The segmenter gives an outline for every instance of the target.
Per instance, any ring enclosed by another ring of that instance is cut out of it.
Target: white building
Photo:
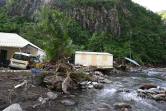
[[[80,65],[93,66],[97,66],[99,68],[113,68],[113,55],[109,53],[99,52],[88,52],[76,51],[75,54],[75,64],[78,65],[76,64]]]
[[[41,57],[46,54],[45,53],[42,49],[28,41],[17,34],[13,33],[8,33],[0,32],[0,62],[8,65],[9,63],[9,61],[11,57],[14,53],[15,52],[24,52],[32,54],[38,56],[36,55],[40,55]]]

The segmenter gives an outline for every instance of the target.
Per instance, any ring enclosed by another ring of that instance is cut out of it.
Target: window
[[[15,59],[26,61],[28,61],[28,57],[24,55],[18,54],[14,54],[12,58]]]

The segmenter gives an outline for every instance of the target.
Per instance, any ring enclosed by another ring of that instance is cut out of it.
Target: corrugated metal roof
[[[35,45],[23,38],[17,34],[13,33],[8,33],[0,32],[0,47],[11,47],[22,48],[28,45],[30,45],[38,49],[43,50],[41,49]]]

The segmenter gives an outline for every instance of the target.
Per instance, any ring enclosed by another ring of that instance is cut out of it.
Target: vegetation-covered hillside
[[[45,1],[41,0],[36,1],[28,0],[10,0],[6,6],[1,9],[0,20],[0,31],[7,32],[15,32],[20,34],[27,39],[41,47],[47,49],[48,55],[52,55],[62,51],[64,55],[71,54],[72,51],[78,50],[99,51],[99,52],[104,51],[109,52],[114,54],[114,57],[130,57],[134,59],[140,63],[144,63],[163,64],[166,62],[166,28],[162,23],[161,17],[157,14],[143,7],[138,4],[134,3],[130,0],[108,0],[104,1],[98,0],[57,0],[59,1],[49,0]],[[49,58],[53,58],[58,55],[53,56]],[[45,7],[41,6],[45,5]]]

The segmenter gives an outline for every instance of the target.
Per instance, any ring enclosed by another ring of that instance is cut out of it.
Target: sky
[[[134,2],[139,4],[154,12],[161,11],[162,10],[166,10],[166,0],[131,0],[134,1]]]

